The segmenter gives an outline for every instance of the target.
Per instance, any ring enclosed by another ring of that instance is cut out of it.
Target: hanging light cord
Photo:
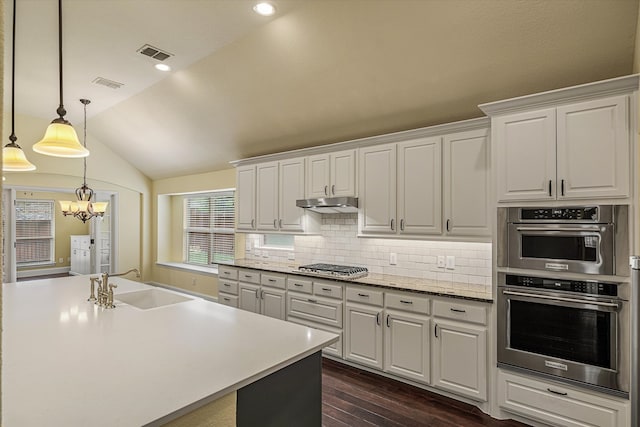
[[[86,99],[80,99],[80,102],[83,104],[84,108],[84,117],[83,138],[83,144],[86,149],[86,122],[87,106],[90,102],[90,100]],[[85,156],[83,159],[84,164],[83,181],[84,186],[86,187],[86,177],[87,159]]]
[[[13,17],[12,40],[12,75],[11,98],[12,109],[11,112],[11,134],[9,138],[11,142],[8,146],[13,146],[17,148],[20,148],[18,144],[16,144],[17,138],[14,131],[14,120],[15,98],[15,56],[16,22],[16,0],[13,0]]]
[[[66,113],[63,103],[63,74],[62,35],[62,0],[58,0],[58,15],[59,23],[58,27],[59,49],[59,93],[60,103],[58,109],[55,111],[60,115],[60,119],[64,120],[64,116]]]

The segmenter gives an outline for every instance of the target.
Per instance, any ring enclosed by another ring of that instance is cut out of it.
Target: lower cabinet
[[[383,311],[382,307],[368,306],[355,303],[347,302],[346,307],[346,328],[345,359],[382,370],[383,366],[383,334],[382,323]]]
[[[556,426],[569,427],[599,426],[604,427],[626,427],[631,425],[628,416],[629,401],[599,394],[583,392],[559,383],[544,381],[505,371],[499,369],[498,376],[498,404],[504,410]]]
[[[242,280],[252,281],[250,283],[241,281],[237,282],[237,308],[284,320],[286,319],[286,305],[285,276],[282,275],[259,273],[247,270],[240,270],[238,276]],[[221,289],[228,289],[233,287],[227,285],[229,281],[220,280]],[[224,296],[221,291],[222,299],[218,298],[219,302],[225,303]]]
[[[384,348],[384,371],[408,378],[418,382],[428,384],[430,379],[429,364],[430,355],[429,332],[430,321],[428,317],[391,310],[387,310],[385,317]]]

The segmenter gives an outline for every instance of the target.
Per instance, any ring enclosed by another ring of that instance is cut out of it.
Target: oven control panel
[[[576,293],[609,296],[618,296],[618,289],[616,284],[592,281],[586,281],[564,280],[535,277],[530,276],[506,275],[506,285],[513,286],[518,286],[542,289],[551,289]]]
[[[598,206],[592,207],[582,207],[560,208],[522,208],[520,211],[520,218],[523,220],[591,220],[596,221],[598,218]]]

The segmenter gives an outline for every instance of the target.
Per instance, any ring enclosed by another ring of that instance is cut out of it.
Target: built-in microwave
[[[628,243],[628,205],[595,205],[591,206],[557,207],[513,207],[504,209],[500,215],[504,217],[501,229],[505,236],[501,239],[503,254],[498,257],[504,264],[499,266],[524,269],[606,275],[629,275],[627,261],[629,252]]]

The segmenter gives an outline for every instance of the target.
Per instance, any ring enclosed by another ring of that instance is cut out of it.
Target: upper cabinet
[[[256,165],[249,165],[247,166],[239,166],[236,170],[236,214],[237,220],[236,229],[240,231],[251,231],[255,230],[256,224],[255,220],[256,192]]]
[[[495,146],[497,198],[499,202],[617,198],[628,198],[631,194],[631,143],[632,133],[631,94],[638,88],[638,76],[630,76],[498,102],[479,106],[492,118],[492,132]]]
[[[307,160],[307,179],[306,194],[307,198],[339,197],[356,196],[356,150],[347,150],[328,154],[321,154],[309,156]]]

